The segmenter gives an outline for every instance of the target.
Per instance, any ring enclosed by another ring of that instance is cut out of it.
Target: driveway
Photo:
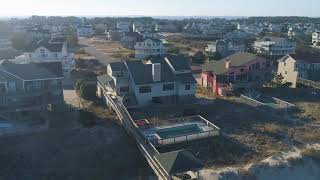
[[[66,103],[71,105],[75,107],[79,107],[80,105],[80,99],[75,90],[63,90],[64,98],[64,99]]]
[[[101,64],[108,65],[110,63],[117,62],[121,61],[121,60],[111,57],[110,56],[105,54],[98,50],[96,48],[89,44],[88,40],[90,39],[84,38],[79,38],[79,44],[82,45],[86,53],[91,54],[89,55],[95,56],[95,57]]]

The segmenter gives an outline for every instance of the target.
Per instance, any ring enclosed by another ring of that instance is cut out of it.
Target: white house
[[[139,59],[143,59],[151,56],[158,55],[163,55],[166,53],[166,49],[161,40],[155,38],[149,37],[147,37],[147,38],[141,41],[138,41],[134,47],[135,51],[135,58]]]
[[[263,30],[263,28],[258,26],[259,25],[251,24],[250,25],[242,24],[238,23],[237,28],[238,30],[242,30],[247,33],[251,35],[259,35]]]
[[[276,58],[284,56],[289,54],[293,54],[295,53],[296,43],[290,40],[285,38],[275,37],[266,37],[262,39],[255,41],[253,45],[254,50],[255,50],[258,54],[267,56],[271,58],[273,57]]]
[[[10,39],[10,36],[9,32],[1,30],[0,31],[0,51],[3,50],[8,50],[12,49],[12,43]]]
[[[312,33],[312,44],[315,45],[319,45],[320,43],[320,32],[317,31],[317,32]]]
[[[91,25],[80,25],[82,26],[78,26],[77,31],[78,38],[79,37],[89,37],[93,36],[94,32],[94,31]]]
[[[0,38],[0,50],[8,50],[12,49],[12,43],[9,39],[5,38]]]
[[[105,93],[120,97],[124,97],[125,104],[129,106],[144,106],[155,103],[163,104],[172,103],[185,103],[194,100],[196,89],[196,81],[192,74],[191,69],[189,65],[189,61],[182,56],[170,55],[165,57],[157,56],[152,58],[145,63],[141,60],[112,63],[108,65],[108,73],[98,77],[98,81],[97,94],[101,99],[107,99],[103,97]]]
[[[62,64],[62,69],[65,76],[68,76],[75,67],[74,54],[72,53],[68,53],[67,44],[66,39],[63,37],[55,37],[57,38],[47,39],[43,39],[40,41],[31,45],[26,51],[23,55],[16,57],[13,61],[16,63],[22,64],[35,63],[40,63],[61,62]]]

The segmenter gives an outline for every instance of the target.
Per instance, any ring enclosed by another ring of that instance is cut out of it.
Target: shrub
[[[196,52],[192,59],[193,62],[196,63],[200,64],[204,63],[205,59],[205,55],[203,51],[200,51]]]
[[[92,113],[88,111],[84,110],[80,110],[79,113],[79,122],[83,125],[87,127],[91,127],[95,125],[96,124],[95,119],[95,115]]]
[[[76,90],[80,97],[86,100],[91,100],[95,98],[96,86],[95,84],[89,84],[84,80],[77,80],[75,90],[76,88]]]
[[[78,93],[80,89],[81,88],[81,84],[85,82],[84,80],[77,80],[76,83],[75,89]]]
[[[172,54],[179,54],[180,53],[180,49],[176,47],[171,47],[173,48],[169,48],[167,52],[167,53]]]

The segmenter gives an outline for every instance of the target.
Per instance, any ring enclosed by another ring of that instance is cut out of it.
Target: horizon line
[[[289,15],[122,15],[118,14],[112,15],[114,14],[104,15],[89,15],[81,14],[67,15],[63,14],[59,15],[53,15],[47,14],[49,15],[43,15],[31,14],[29,15],[0,15],[0,17],[28,17],[37,16],[52,17],[56,16],[61,17],[68,17],[72,16],[77,17],[301,17],[316,18],[320,18],[320,16],[307,16]]]

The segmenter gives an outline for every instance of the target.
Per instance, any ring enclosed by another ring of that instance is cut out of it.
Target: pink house
[[[215,93],[221,96],[226,95],[227,93],[236,89],[243,89],[254,88],[257,84],[262,82],[265,78],[269,77],[270,71],[270,62],[264,58],[248,53],[237,53],[218,61],[212,61],[203,65],[201,77],[201,85],[211,90]]]

